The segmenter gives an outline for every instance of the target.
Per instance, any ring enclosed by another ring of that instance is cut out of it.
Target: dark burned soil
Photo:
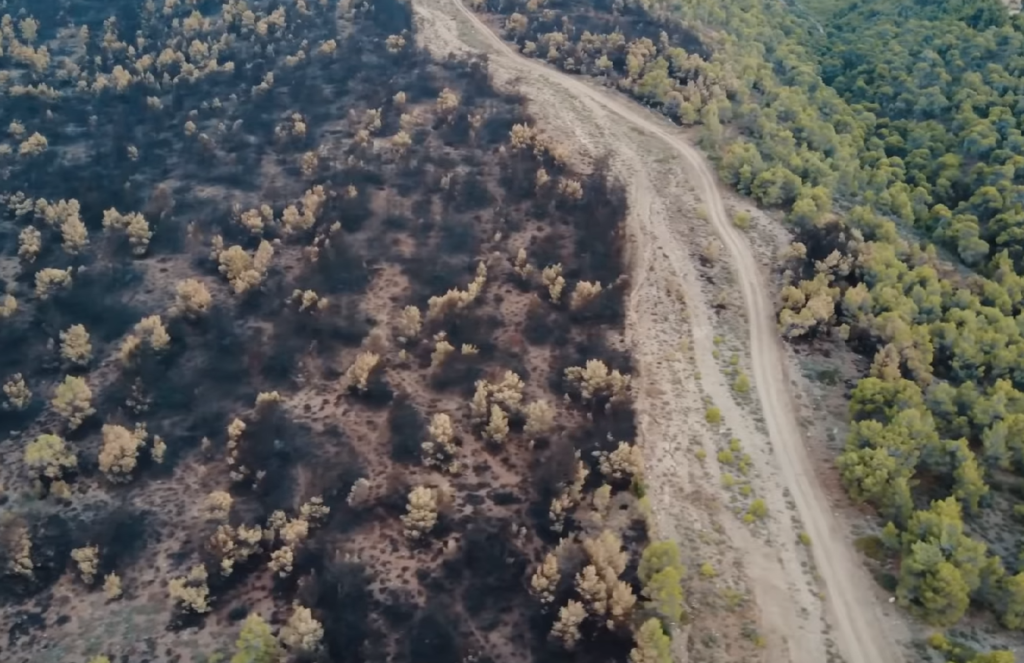
[[[620,223],[625,213],[625,195],[603,172],[570,173],[554,140],[532,137],[525,146],[512,138],[514,125],[531,126],[520,99],[494,91],[483,60],[436,62],[414,48],[409,6],[394,1],[282,3],[73,3],[8,1],[0,77],[0,126],[10,129],[0,149],[0,283],[18,307],[0,321],[0,380],[9,385],[18,373],[33,395],[19,406],[10,392],[1,413],[0,518],[0,657],[7,663],[83,660],[101,653],[118,662],[205,661],[232,651],[242,620],[257,612],[277,631],[299,603],[325,630],[320,650],[302,655],[333,661],[625,660],[632,638],[628,630],[585,621],[583,640],[570,655],[548,635],[584,558],[577,541],[611,528],[622,540],[630,561],[623,578],[640,594],[635,568],[646,537],[641,486],[602,477],[596,453],[635,439],[631,405],[582,399],[564,370],[596,358],[627,375],[632,367],[621,340],[623,290]],[[524,411],[511,406],[503,441],[489,439],[469,408],[479,380],[498,383],[509,370],[522,379],[521,404],[546,401],[554,408],[554,425],[529,439]],[[225,575],[206,496],[221,490],[232,495],[226,526],[267,528],[254,550]],[[280,544],[268,522],[278,510],[294,521],[313,497],[330,509],[294,546],[290,573],[275,573],[268,565]],[[119,475],[103,467],[104,425],[141,425],[147,436],[130,471]],[[434,415],[449,414],[460,473],[424,464],[422,446]],[[43,433],[61,437],[78,462],[48,476],[26,465],[26,446]],[[262,242],[274,250],[252,287],[238,294],[221,267],[229,246],[255,257]],[[403,523],[410,489],[432,487],[439,501],[437,523],[418,540],[407,537]],[[94,412],[73,428],[51,403],[67,375],[85,378]],[[168,583],[197,565],[206,570],[209,611],[197,615],[169,596]],[[76,252],[40,201],[76,200],[90,243]],[[549,608],[530,595],[531,574],[560,541],[561,579]],[[159,315],[170,341],[122,358],[122,345],[140,319]],[[142,213],[153,236],[141,251],[102,220],[107,210]],[[83,324],[92,344],[92,360],[82,367],[61,358],[61,331]],[[577,454],[589,472],[562,528],[553,528],[548,507],[577,477]],[[176,312],[176,291],[185,279],[199,280],[213,299],[199,316]],[[430,298],[468,289],[482,270],[487,277],[472,302],[431,316]],[[37,291],[41,271],[71,268],[71,284],[44,298]],[[95,578],[87,585],[70,552],[94,545],[97,551]],[[350,367],[369,352],[378,356],[363,390],[352,384]],[[555,303],[541,270],[560,263],[565,293]],[[421,311],[424,323],[414,336],[398,332],[407,306]],[[590,508],[591,494],[606,481],[612,485],[612,511]],[[579,282],[603,284],[601,292],[581,305],[569,306]],[[121,578],[123,595],[111,600],[102,587],[108,574]],[[259,233],[242,223],[245,211],[265,209]],[[23,235],[36,228],[42,243],[31,261]],[[443,361],[431,360],[442,339],[454,349]],[[35,132],[47,138],[44,152],[24,144]],[[233,444],[227,429],[237,418],[246,428]],[[296,210],[309,211],[308,222],[289,226]],[[37,31],[21,23],[32,13],[40,20]],[[167,446],[162,459],[152,451],[157,437]],[[364,492],[349,500],[359,479]]]

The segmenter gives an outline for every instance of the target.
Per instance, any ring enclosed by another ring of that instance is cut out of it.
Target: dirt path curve
[[[702,154],[684,139],[673,126],[632,101],[518,54],[458,0],[420,0],[430,21],[449,20],[452,10],[475,32],[472,46],[510,63],[511,74],[544,81],[547,102],[561,106],[564,112],[549,114],[559,130],[600,154],[603,141],[614,131],[621,143],[625,126],[638,134],[634,144],[653,138],[682,157],[717,234],[727,248],[742,292],[750,334],[752,372],[781,479],[791,494],[806,531],[811,536],[814,561],[826,588],[827,600],[840,649],[846,663],[894,663],[904,660],[885,621],[868,575],[854,555],[840,523],[832,517],[829,500],[815,476],[813,465],[805,450],[789,389],[784,350],[776,328],[772,299],[746,237],[730,221],[714,173]],[[805,603],[795,596],[794,582],[771,577],[757,594],[765,620],[784,632],[783,643],[768,660],[813,663],[824,658],[820,648],[820,635],[796,626],[796,613]],[[648,244],[633,258],[641,263],[642,280],[657,276],[646,267],[654,251],[667,256],[675,277],[689,283],[686,253],[669,225],[672,209],[662,209],[659,215],[642,208],[671,203],[649,175],[639,175],[629,182],[631,206],[641,208],[639,215],[648,222],[642,230],[651,233]],[[697,318],[694,324],[696,360],[711,369],[701,371],[702,380],[718,384],[720,393],[722,380],[698,346],[708,347],[710,324]],[[650,164],[640,164],[643,154],[635,147],[618,152],[628,170],[619,176],[650,171]],[[572,116],[584,117],[588,114],[608,115],[611,122],[574,122]],[[679,447],[664,446],[674,457],[666,460],[666,467],[676,468],[684,460],[678,457]],[[435,36],[440,31],[459,32],[451,27],[432,26]],[[753,553],[766,559],[774,553],[764,549]],[[667,430],[664,434],[678,437],[686,432]],[[658,343],[674,343],[671,338],[661,337]],[[680,531],[669,533],[681,538],[688,533]]]

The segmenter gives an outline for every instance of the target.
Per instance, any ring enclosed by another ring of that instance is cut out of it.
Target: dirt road
[[[634,294],[630,315],[641,365],[663,380],[658,390],[671,399],[682,369],[664,358],[665,349],[678,343],[678,325],[663,292],[651,293],[642,283],[664,279],[680,280],[686,289],[686,315],[692,328],[694,359],[700,370],[701,387],[718,403],[733,399],[711,356],[710,312],[690,288],[699,289],[688,252],[672,222],[683,222],[678,200],[656,171],[671,171],[670,159],[653,165],[651,150],[667,150],[683,160],[689,179],[716,233],[726,248],[742,293],[749,330],[751,369],[771,443],[763,457],[795,503],[805,531],[811,536],[814,563],[825,586],[827,613],[845,663],[893,663],[904,660],[875,595],[871,579],[856,558],[841,524],[835,519],[806,452],[790,393],[784,351],[777,332],[771,297],[746,237],[730,221],[713,171],[701,153],[687,142],[671,124],[622,96],[518,54],[457,0],[416,0],[417,12],[434,42],[443,41],[455,51],[479,50],[490,54],[492,75],[526,91],[545,131],[573,140],[594,156],[611,151],[617,173],[630,189],[632,235],[636,241],[633,258]],[[826,658],[820,626],[801,624],[798,615],[821,609],[803,586],[792,531],[780,526],[776,540],[780,553],[749,545],[748,562],[771,568],[753,579],[764,625],[778,636],[764,660],[815,663]],[[672,420],[672,403],[666,409],[639,413],[647,448],[652,486],[677,486],[685,451],[686,421]],[[725,411],[740,436],[757,437],[756,426],[745,413]],[[692,537],[678,520],[665,517],[666,536]],[[651,326],[637,329],[637,319],[645,316]],[[665,489],[659,500],[679,499]]]

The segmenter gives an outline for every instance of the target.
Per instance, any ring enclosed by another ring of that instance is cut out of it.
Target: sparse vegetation
[[[581,661],[603,661],[610,646],[627,656],[650,601],[672,614],[670,587],[648,599],[635,579],[645,535],[641,459],[632,407],[629,355],[604,340],[622,331],[625,194],[600,163],[585,173],[570,169],[567,150],[534,126],[517,97],[491,88],[486,61],[470,59],[435,62],[418,49],[409,6],[378,1],[347,5],[335,0],[117,3],[75,6],[54,13],[14,0],[2,34],[0,126],[15,128],[0,139],[0,216],[9,226],[0,325],[6,457],[24,460],[0,468],[13,524],[0,523],[0,623],[8,629],[26,613],[45,615],[47,641],[68,660],[87,660],[101,651],[114,660],[142,641],[159,657],[201,643],[239,663],[388,656],[440,662],[479,649],[478,632],[495,642],[541,651],[551,633]],[[4,646],[4,663],[36,661],[39,637],[29,632]],[[50,588],[59,585],[72,621],[58,619]],[[530,251],[514,267],[499,257],[507,245]],[[23,37],[17,24],[39,15],[34,42]],[[536,561],[549,559],[534,588],[523,585]],[[557,547],[549,511],[556,500],[563,544]],[[528,145],[516,146],[516,126],[529,127]]]

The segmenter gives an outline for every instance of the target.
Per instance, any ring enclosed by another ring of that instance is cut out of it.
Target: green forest
[[[698,125],[724,180],[763,206],[783,211],[798,238],[781,257],[780,332],[796,344],[836,338],[870,360],[871,368],[852,392],[848,447],[837,463],[852,498],[875,505],[886,526],[880,538],[897,562],[899,602],[935,627],[957,624],[970,610],[993,612],[1007,628],[1024,629],[1024,560],[1018,545],[997,550],[980,524],[981,513],[1009,503],[1019,517],[1024,471],[1024,125],[1024,20],[993,0],[934,3],[873,0],[817,0],[805,5],[738,0],[724,4],[701,0],[613,0],[584,5],[572,0],[485,0],[477,8],[503,15],[506,34],[525,53],[572,72],[598,77],[685,126]]]

